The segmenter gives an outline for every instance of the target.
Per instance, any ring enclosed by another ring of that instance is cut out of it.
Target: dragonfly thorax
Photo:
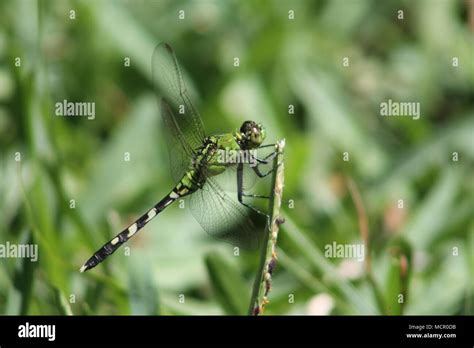
[[[237,140],[241,148],[245,150],[250,149],[258,148],[263,142],[265,138],[266,134],[264,127],[259,123],[252,121],[245,121],[242,125],[239,132],[237,132]]]

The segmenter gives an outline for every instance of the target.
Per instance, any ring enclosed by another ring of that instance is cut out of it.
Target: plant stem
[[[351,196],[356,208],[358,217],[359,229],[362,241],[363,241],[366,249],[365,264],[366,278],[370,285],[374,294],[380,313],[385,313],[386,305],[381,291],[376,281],[372,270],[371,255],[368,218],[366,212],[360,192],[356,184],[352,178],[348,176],[347,181],[347,185]]]
[[[270,216],[270,223],[265,234],[265,239],[262,247],[260,263],[258,271],[255,280],[249,308],[249,315],[258,315],[263,313],[264,307],[268,302],[267,296],[271,289],[271,277],[277,261],[276,248],[279,226],[285,221],[280,215],[280,211],[284,182],[284,169],[283,156],[285,144],[284,139],[276,143],[276,155],[273,162],[272,190],[270,194],[269,206]]]

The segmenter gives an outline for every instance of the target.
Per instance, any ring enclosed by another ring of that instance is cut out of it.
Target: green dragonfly
[[[167,43],[161,43],[154,50],[152,61],[152,75],[162,117],[170,156],[172,177],[178,182],[170,193],[128,227],[105,244],[87,260],[81,268],[81,273],[96,266],[113,253],[174,201],[187,196],[192,213],[205,231],[217,238],[247,249],[254,249],[259,245],[262,236],[254,227],[249,214],[249,208],[261,214],[265,214],[244,201],[244,197],[269,198],[265,196],[246,194],[244,190],[244,179],[248,178],[250,172],[255,177],[264,177],[271,173],[272,169],[262,173],[258,166],[268,164],[275,151],[262,158],[257,157],[256,150],[265,147],[274,147],[274,144],[262,145],[266,135],[265,130],[262,125],[253,121],[245,121],[239,129],[233,132],[219,135],[206,136],[200,115],[192,103],[186,88],[180,67],[172,49]],[[232,198],[222,189],[222,185],[217,178],[222,177],[224,172],[232,174],[238,197]]]

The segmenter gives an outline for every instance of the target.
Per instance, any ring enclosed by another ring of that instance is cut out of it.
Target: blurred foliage
[[[264,123],[270,142],[286,137],[285,199],[294,200],[294,208],[284,207],[286,221],[279,235],[279,262],[273,276],[273,290],[265,314],[315,314],[323,308],[317,295],[328,294],[335,302],[328,314],[474,314],[474,110],[473,3],[463,0],[377,1],[373,0],[221,1],[202,0],[186,1],[53,1],[0,1],[0,243],[37,243],[39,247],[39,262],[33,263],[26,259],[2,259],[0,266],[0,314],[226,314],[245,313],[260,255],[242,250],[237,258],[231,245],[217,242],[204,233],[185,208],[171,206],[129,243],[130,257],[124,255],[124,248],[91,272],[80,274],[77,269],[99,246],[167,193],[173,184],[169,175],[166,145],[161,136],[158,110],[151,86],[151,54],[158,42],[168,41],[174,48],[186,74],[209,133],[232,131],[248,118]],[[345,183],[348,177],[357,183],[367,216],[372,271],[367,275],[362,262],[324,257],[324,246],[333,243],[361,243],[357,210]],[[380,117],[380,103],[389,99],[421,102],[421,119]],[[55,103],[65,100],[96,102],[96,119],[55,117]],[[123,161],[124,151],[131,153],[131,162]],[[459,58],[459,67],[452,66],[453,56]],[[240,67],[234,67],[234,57],[240,57]],[[343,66],[343,56],[350,59],[348,68]],[[401,293],[405,295],[403,305],[396,300]],[[397,19],[399,9],[404,11],[404,20]],[[452,160],[453,152],[460,154],[458,162]],[[404,208],[398,208],[398,199],[404,199]],[[185,19],[179,20],[179,11],[184,9]],[[295,105],[294,115],[288,112],[289,105]],[[21,58],[21,67],[15,66],[15,58]],[[294,11],[294,21],[288,18],[290,9]],[[75,199],[75,209],[70,208],[70,199]],[[351,160],[342,161],[347,150]],[[123,65],[127,56],[131,67]],[[19,151],[22,161],[14,161]],[[256,189],[265,190],[265,182]]]

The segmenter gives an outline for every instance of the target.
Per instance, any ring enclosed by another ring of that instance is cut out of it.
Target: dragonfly
[[[235,131],[218,135],[206,135],[202,119],[192,102],[185,84],[180,66],[173,50],[169,44],[161,43],[155,48],[152,58],[152,77],[154,89],[157,97],[166,137],[171,163],[171,173],[177,183],[167,195],[143,215],[96,251],[83,265],[79,271],[83,272],[92,269],[116,251],[122,245],[139,232],[142,228],[174,202],[184,197],[188,200],[191,212],[205,231],[212,236],[246,249],[254,249],[260,244],[262,237],[261,233],[257,232],[250,214],[251,209],[268,217],[265,213],[245,201],[246,197],[269,198],[263,195],[247,194],[244,189],[244,179],[251,173],[256,177],[264,177],[271,173],[273,169],[264,171],[259,167],[269,163],[275,153],[273,149],[266,157],[258,158],[255,150],[267,147],[274,147],[274,144],[263,145],[266,135],[265,128],[259,123],[252,121],[246,121]],[[222,183],[216,179],[228,172],[235,179],[237,197],[231,198],[227,191],[222,188]]]

